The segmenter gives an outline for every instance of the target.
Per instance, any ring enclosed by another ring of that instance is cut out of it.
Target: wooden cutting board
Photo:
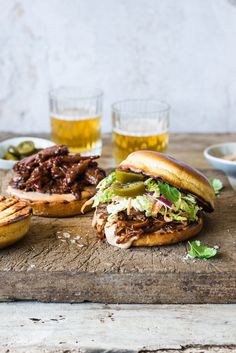
[[[217,176],[221,178],[224,184],[224,189],[217,199],[215,212],[205,217],[205,225],[203,230],[196,238],[212,246],[219,246],[219,256],[211,260],[193,260],[186,258],[186,243],[169,246],[150,248],[142,248],[123,250],[110,246],[105,242],[98,241],[91,226],[92,213],[77,217],[62,219],[52,219],[33,217],[32,225],[28,235],[21,241],[10,248],[0,251],[0,301],[25,300],[36,300],[50,302],[80,302],[87,301],[109,303],[231,303],[236,302],[236,202],[235,193],[230,186],[226,178],[220,171],[205,171],[209,177]],[[4,194],[9,177],[9,173],[1,171],[1,189]]]

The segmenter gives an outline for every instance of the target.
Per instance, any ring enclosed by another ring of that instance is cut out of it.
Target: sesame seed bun
[[[177,160],[169,155],[160,153],[158,152],[142,150],[131,153],[120,165],[121,170],[130,170],[134,172],[141,173],[151,177],[164,179],[163,181],[183,191],[191,193],[197,197],[205,210],[210,212],[214,210],[214,203],[215,195],[214,190],[206,176],[205,176],[196,169],[181,161]]]

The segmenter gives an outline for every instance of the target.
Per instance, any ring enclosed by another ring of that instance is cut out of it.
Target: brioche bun
[[[95,193],[95,188],[91,188],[87,191],[82,191],[81,196],[81,200],[75,199],[74,195],[70,194],[47,194],[36,192],[28,192],[21,190],[16,189],[9,186],[7,191],[9,195],[13,196],[25,201],[32,209],[34,215],[46,217],[58,217],[58,218],[74,216],[82,213],[81,210],[83,206]],[[87,212],[91,210],[91,205],[87,205],[83,213]]]
[[[154,232],[148,233],[137,239],[135,236],[124,243],[118,243],[119,236],[115,235],[116,229],[116,223],[110,224],[108,221],[105,226],[105,234],[107,242],[111,245],[126,249],[132,246],[138,247],[143,246],[156,246],[173,244],[182,241],[186,240],[194,236],[200,232],[203,226],[203,219],[201,213],[198,220],[193,223],[187,224],[189,225],[184,225],[180,228],[171,231],[160,229]]]
[[[131,153],[120,165],[121,170],[130,170],[139,173],[141,172],[146,175],[152,177],[161,178],[165,182],[176,187],[177,188],[184,191],[189,192],[197,197],[205,210],[210,212],[214,210],[214,205],[215,193],[208,179],[200,172],[194,168],[183,162],[175,159],[167,154],[163,154],[158,152],[141,150]]]
[[[156,246],[173,244],[182,241],[186,240],[194,236],[200,232],[203,226],[203,220],[202,216],[200,216],[197,222],[192,223],[182,229],[177,230],[173,232],[164,232],[160,230],[152,233],[148,233],[144,236],[138,239],[133,241],[132,246]]]
[[[14,198],[6,198],[0,195],[0,249],[2,249],[13,244],[21,239],[25,236],[29,229],[32,212],[31,208],[25,203]]]

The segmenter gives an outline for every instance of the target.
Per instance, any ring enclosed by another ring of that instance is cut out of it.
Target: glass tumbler
[[[81,153],[83,155],[90,155],[101,154],[102,143],[101,136],[101,126],[102,104],[103,92],[98,89],[91,89],[80,87],[62,87],[51,91],[49,95],[50,103],[51,136],[51,139],[57,144],[66,144],[71,152]]]
[[[134,151],[141,150],[149,150],[163,152],[167,149],[169,137],[169,117],[170,107],[166,102],[150,99],[142,99],[140,100],[126,100],[117,102],[112,105],[112,125],[113,129],[112,133],[113,139],[113,151],[115,162],[119,163],[127,157],[127,155]]]

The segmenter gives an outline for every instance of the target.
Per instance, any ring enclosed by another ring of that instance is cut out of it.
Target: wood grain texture
[[[236,349],[236,337],[235,333],[236,321],[236,305],[121,305],[108,305],[87,303],[73,304],[52,303],[52,304],[25,302],[0,304],[0,352],[15,353],[67,353],[71,352],[96,353],[121,353],[171,352],[199,353],[212,352],[228,353],[229,348],[234,353]]]
[[[236,302],[236,226],[235,213],[236,205],[235,194],[229,185],[226,177],[217,171],[205,170],[207,176],[220,176],[225,186],[224,190],[218,199],[215,212],[205,218],[205,225],[203,230],[197,238],[211,245],[219,245],[221,254],[216,258],[208,261],[186,259],[186,244],[182,243],[173,246],[163,247],[130,249],[126,251],[110,246],[105,242],[98,241],[91,226],[91,213],[83,216],[64,219],[49,219],[34,217],[30,231],[27,237],[12,247],[0,252],[0,281],[5,284],[0,288],[0,300],[4,301],[13,300],[29,300],[73,302],[81,302],[86,301],[110,303],[231,303]],[[3,194],[11,174],[1,171],[1,189]],[[109,163],[110,153],[109,140],[104,149],[103,165],[107,167]],[[189,161],[190,146],[183,145],[186,149],[184,161]]]

